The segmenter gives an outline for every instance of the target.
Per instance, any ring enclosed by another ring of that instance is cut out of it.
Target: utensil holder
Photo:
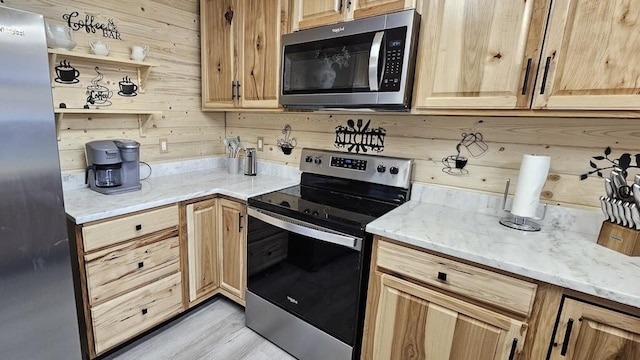
[[[640,231],[619,225],[605,220],[601,227],[597,242],[597,244],[626,255],[633,256],[640,256]]]
[[[229,174],[236,174],[239,172],[240,168],[240,158],[238,157],[234,157],[236,158],[228,158],[228,164],[227,169]]]

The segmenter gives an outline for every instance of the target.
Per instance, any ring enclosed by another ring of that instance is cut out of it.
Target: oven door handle
[[[318,227],[317,228],[309,227],[314,225],[302,222],[296,223],[292,222],[289,218],[265,211],[248,208],[246,213],[250,216],[281,229],[319,240],[347,247],[355,250],[360,251],[362,247],[362,239],[324,230]]]
[[[378,31],[374,36],[371,47],[368,67],[369,83],[370,91],[379,91],[379,83],[378,76],[379,72],[378,65],[380,53],[381,50],[383,37],[385,32],[383,31]]]

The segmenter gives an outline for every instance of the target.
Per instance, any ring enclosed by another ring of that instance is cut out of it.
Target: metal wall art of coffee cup
[[[113,103],[109,100],[113,95],[113,92],[108,88],[98,83],[104,78],[103,74],[99,71],[99,67],[94,67],[97,74],[91,81],[91,85],[87,86],[87,95],[85,108],[90,105],[93,105],[97,107],[104,107],[109,106]]]
[[[488,149],[487,144],[483,141],[483,137],[481,133],[461,133],[462,139],[456,146],[456,155],[450,155],[442,159],[442,163],[445,167],[441,170],[450,175],[466,175],[470,172],[465,167],[468,162],[468,158],[462,155],[462,152],[468,153],[473,157],[477,157],[483,155]]]
[[[138,85],[135,84],[130,77],[126,76],[119,83],[119,88],[118,95],[125,97],[132,97],[137,95]]]
[[[297,142],[295,138],[290,138],[291,128],[290,124],[286,124],[281,132],[285,135],[284,139],[281,139],[277,140],[277,145],[285,155],[290,155],[297,144]]]
[[[70,62],[65,59],[58,64],[55,68],[56,77],[54,80],[55,82],[65,84],[74,84],[79,82],[79,78],[80,72],[72,66]]]

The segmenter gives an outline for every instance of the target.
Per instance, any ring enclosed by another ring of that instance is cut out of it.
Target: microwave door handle
[[[369,64],[368,68],[369,78],[369,85],[371,91],[379,91],[379,86],[378,73],[379,75],[378,66],[379,59],[384,33],[384,31],[380,31],[375,34],[370,51]]]

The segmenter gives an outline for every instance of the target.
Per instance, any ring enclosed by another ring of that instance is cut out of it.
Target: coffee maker
[[[94,191],[104,194],[117,194],[141,189],[139,163],[139,143],[132,140],[100,140],[86,143],[85,147],[87,163],[85,175],[85,182]]]

